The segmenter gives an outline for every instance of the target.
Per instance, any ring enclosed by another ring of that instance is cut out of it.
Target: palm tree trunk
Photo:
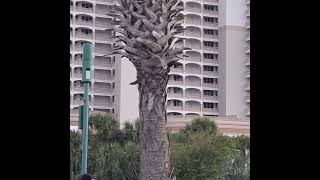
[[[149,73],[143,72],[138,73],[139,104],[140,122],[140,131],[139,135],[140,141],[140,165],[139,180],[168,180],[169,178],[170,167],[169,154],[169,144],[167,131],[166,124],[167,119],[166,112],[166,97],[167,99],[166,89],[168,78],[168,71],[159,72],[154,72]]]

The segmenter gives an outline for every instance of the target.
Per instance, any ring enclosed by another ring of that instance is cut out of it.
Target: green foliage
[[[250,176],[250,139],[244,136],[236,137],[230,137],[219,134],[215,123],[205,118],[197,118],[178,133],[170,134],[171,150],[171,166],[173,169],[173,175],[178,180],[249,180]],[[139,171],[139,119],[132,123],[125,123],[122,130],[113,116],[109,114],[99,114],[90,116],[89,126],[88,172],[98,180],[137,180]],[[71,141],[70,142],[71,155],[70,159],[71,163],[70,169],[72,178],[76,175],[80,174],[81,160],[81,134],[78,132],[70,132]]]

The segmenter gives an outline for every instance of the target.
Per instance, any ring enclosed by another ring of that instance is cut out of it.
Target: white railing
[[[199,6],[199,8],[190,7],[186,6],[186,11],[188,12],[197,13],[201,13],[201,6]]]
[[[209,75],[214,76],[218,76],[218,72],[210,71],[203,71],[203,75]]]
[[[218,3],[218,0],[203,0],[204,3]]]
[[[201,84],[201,82],[199,81],[189,81],[187,79],[185,85],[190,86],[200,86]]]
[[[169,98],[182,98],[183,96],[183,94],[181,93],[169,93],[167,94]]]
[[[201,74],[201,72],[200,68],[187,68],[186,66],[185,72],[188,74]]]
[[[205,10],[203,11],[205,15],[213,15],[217,16],[218,15],[218,11],[215,11]]]
[[[193,50],[200,50],[201,49],[201,45],[200,44],[192,43],[188,43],[190,42],[186,43],[185,47],[190,48]]]
[[[92,40],[93,39],[93,35],[91,34],[77,33],[75,34],[75,38],[83,39]]]
[[[94,77],[95,79],[102,80],[112,80],[113,78],[113,77],[109,75],[105,75],[95,74]]]
[[[183,85],[183,81],[179,81],[169,80],[168,83],[170,85]]]
[[[186,93],[185,97],[187,98],[196,99],[200,99],[201,97],[201,95],[200,94],[196,94]]]
[[[76,20],[76,25],[82,25],[89,26],[93,26],[93,21],[86,21],[80,20]]]
[[[112,41],[113,40],[111,36],[105,35],[107,36],[97,36],[96,34],[95,40],[102,41]]]
[[[194,111],[198,112],[201,111],[201,107],[200,106],[196,107],[190,107],[186,106],[185,109],[187,111]]]
[[[211,59],[203,58],[203,60],[202,61],[206,63],[211,63],[218,64],[218,60],[216,59]]]
[[[94,52],[97,53],[105,54],[109,54],[110,52],[110,50],[108,50],[100,48],[95,48]]]
[[[80,73],[75,73],[73,74],[75,78],[82,78],[82,74]]]
[[[94,101],[93,104],[93,106],[112,106],[112,103],[110,102],[105,101],[105,102]]]
[[[193,57],[189,56],[191,57],[186,57],[185,59],[186,61],[199,62],[201,61],[201,58],[199,57]]]
[[[111,88],[96,88],[95,87],[94,92],[101,93],[112,93],[113,91],[113,89]]]
[[[218,100],[218,96],[210,96],[204,95],[201,97],[205,100]]]
[[[218,23],[207,22],[203,22],[203,25],[206,26],[214,27],[218,27]]]
[[[96,61],[94,62],[94,66],[101,67],[108,67],[112,68],[114,65],[110,63]]]
[[[80,6],[76,7],[76,11],[82,12],[93,13],[93,8],[89,8],[79,7]]]
[[[202,46],[204,47],[204,50],[209,51],[218,51],[218,47]]]
[[[205,112],[218,112],[218,109],[216,108],[203,108],[202,111]]]
[[[201,25],[201,20],[197,20],[189,19],[187,17],[186,22],[186,24],[197,25],[201,26],[199,25]]]
[[[113,25],[110,24],[110,22],[100,22],[96,21],[95,24],[96,27],[107,28]]]
[[[203,38],[212,39],[218,39],[218,35],[215,35],[205,34],[204,33]]]
[[[175,73],[183,73],[183,68],[172,68],[171,67],[170,72]]]
[[[203,87],[212,88],[218,88],[218,84],[210,83],[203,83]]]
[[[186,36],[199,37],[200,39],[201,35],[201,32],[196,32],[188,31],[188,29],[185,33]]]
[[[82,65],[82,60],[76,59],[74,60],[74,64],[78,65]]]
[[[167,109],[170,110],[174,110],[172,111],[177,110],[181,110],[184,108],[181,106],[169,106],[168,104]]]

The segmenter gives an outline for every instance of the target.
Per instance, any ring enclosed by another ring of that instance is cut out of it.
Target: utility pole
[[[84,105],[79,108],[80,109],[79,113],[79,119],[80,123],[79,124],[79,128],[82,129],[82,155],[81,170],[81,174],[87,174],[87,170],[88,142],[88,134],[89,104],[89,87],[91,80],[91,72],[92,52],[92,44],[90,43],[85,43],[83,47],[83,52],[82,73],[82,81],[84,88]]]

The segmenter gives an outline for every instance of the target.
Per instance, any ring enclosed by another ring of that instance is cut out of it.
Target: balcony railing
[[[205,100],[218,100],[218,96],[210,96],[204,95],[201,97]]]
[[[185,71],[187,74],[201,74],[201,72],[200,68],[186,68]]]
[[[198,57],[185,57],[185,60],[188,61],[196,62],[200,62],[200,59],[202,58]]]
[[[201,45],[200,44],[192,43],[187,43],[186,42],[185,47],[190,48],[193,50],[200,50],[201,49]]]
[[[218,47],[202,46],[205,47],[203,49],[207,51],[218,51]]]
[[[172,68],[171,67],[170,72],[175,73],[183,73],[183,68]]]
[[[203,21],[203,25],[206,26],[214,27],[218,27],[218,23],[204,22]]]
[[[202,12],[206,15],[212,15],[217,16],[218,15],[218,11],[215,11],[205,10]]]
[[[183,81],[179,81],[169,80],[168,83],[170,85],[183,85]]]
[[[112,26],[112,27],[114,26],[109,23],[111,22],[103,22],[95,21],[95,26],[97,27],[104,28],[108,28]]]
[[[112,68],[114,65],[110,63],[103,62],[97,61],[95,61],[94,64],[94,66],[99,67]]]
[[[201,13],[201,7],[197,8],[193,7],[188,7],[187,5],[186,10],[188,12],[197,13]]]
[[[93,13],[93,8],[85,8],[80,6],[76,6],[76,11],[89,13]]]
[[[194,94],[190,93],[186,93],[185,98],[196,99],[200,99],[201,97],[200,92],[199,94],[195,94],[194,92]]]
[[[75,51],[83,51],[83,46],[79,45],[75,45]]]
[[[113,91],[113,89],[111,88],[96,88],[98,87],[94,88],[94,92],[99,93],[103,93],[107,94],[108,93],[112,93]]]
[[[211,59],[203,58],[202,62],[203,61],[205,63],[211,63],[218,64],[218,60],[216,59]]]
[[[203,3],[218,3],[218,0],[203,0]]]
[[[112,106],[112,104],[109,100],[109,102],[107,101],[96,101],[96,99],[93,103],[93,106],[99,106],[108,107]]]
[[[210,83],[203,83],[203,87],[212,88],[218,88],[218,84]]]
[[[74,73],[73,76],[75,78],[82,78],[82,73]]]
[[[203,71],[203,75],[216,76],[218,76],[218,72],[212,71]]]
[[[168,93],[167,96],[168,94],[168,98],[182,98],[183,96],[183,94],[181,93]]]
[[[201,24],[201,20],[187,19],[186,20],[186,24],[195,25],[199,25],[200,27]]]
[[[93,35],[91,34],[80,33],[76,33],[75,36],[77,38],[91,40],[93,39]]]
[[[205,112],[218,112],[218,109],[216,108],[203,108],[202,111]]]
[[[76,22],[76,25],[82,25],[89,26],[93,26],[93,21],[87,21],[79,20],[74,21]]]
[[[96,35],[95,39],[99,41],[112,41],[113,40],[112,37],[107,35],[103,36],[98,36]]]
[[[106,15],[111,9],[110,8],[106,8],[100,9],[102,8],[96,8],[96,14]]]
[[[201,111],[201,107],[199,106],[197,107],[193,106],[189,107],[187,105],[185,108],[186,111],[190,111],[199,112]]]
[[[201,36],[201,32],[198,32],[188,31],[188,29],[185,33],[186,36],[196,37],[200,38]]]
[[[114,78],[112,76],[108,75],[106,75],[94,74],[94,78],[98,80],[111,80]]]
[[[75,59],[74,62],[75,65],[82,65],[82,60],[78,59]]]
[[[168,104],[167,109],[170,110],[174,111],[177,110],[181,110],[184,108],[181,106],[169,106]]]
[[[109,50],[102,48],[95,48],[94,52],[97,53],[103,54],[107,54],[111,53],[111,49]]]
[[[109,4],[113,4],[117,1],[113,0],[97,0],[94,2],[98,3]]]
[[[218,35],[206,34],[205,35],[204,33],[203,38],[212,39],[218,39]]]
[[[189,81],[187,79],[185,85],[190,86],[200,86],[201,84],[201,82],[199,81]]]

